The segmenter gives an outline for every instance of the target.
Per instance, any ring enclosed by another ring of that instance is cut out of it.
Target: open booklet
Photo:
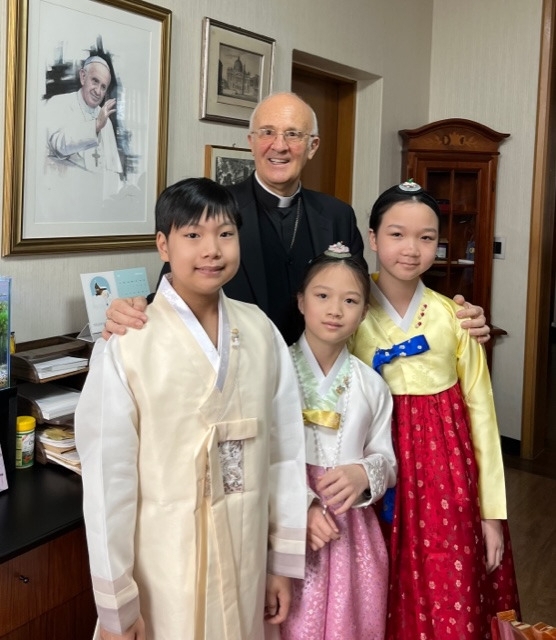
[[[81,280],[85,299],[88,318],[88,324],[79,335],[78,338],[93,342],[100,336],[106,321],[106,311],[113,299],[140,296],[146,297],[150,292],[145,267],[127,269],[94,273],[81,274]]]

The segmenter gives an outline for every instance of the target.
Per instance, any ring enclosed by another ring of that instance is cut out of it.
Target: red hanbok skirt
[[[399,466],[394,515],[389,545],[391,564],[386,640],[409,638],[416,640],[486,640],[490,638],[490,620],[498,612],[510,609],[520,610],[507,521],[503,522],[505,546],[502,565],[487,576],[478,497],[478,471],[473,449],[467,410],[458,384],[449,390],[430,396],[394,396],[393,440]]]

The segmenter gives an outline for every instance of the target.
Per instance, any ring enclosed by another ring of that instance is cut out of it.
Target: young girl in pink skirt
[[[290,349],[303,397],[306,442],[308,514],[306,580],[294,580],[290,614],[281,628],[282,640],[383,640],[385,632],[388,571],[387,550],[373,506],[396,481],[396,465],[391,438],[392,399],[387,386],[380,376],[348,351],[346,344],[367,313],[370,283],[366,267],[351,257],[347,247],[337,244],[311,262],[297,299],[305,321],[305,333]]]

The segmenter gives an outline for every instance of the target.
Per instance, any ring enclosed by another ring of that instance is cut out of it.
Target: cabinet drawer
[[[52,609],[84,591],[92,589],[91,584],[84,528],[80,527],[48,543],[48,559],[49,563],[48,578],[48,609]]]
[[[81,527],[0,565],[0,637],[37,618],[47,611],[51,611],[83,593],[88,594],[92,602],[91,585],[84,529]]]
[[[47,610],[49,601],[48,588],[48,551],[44,548],[48,545],[43,545],[35,549],[0,565],[0,590],[2,602],[0,608],[0,636],[19,627]]]

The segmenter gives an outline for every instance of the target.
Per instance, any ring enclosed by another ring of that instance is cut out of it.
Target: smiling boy
[[[170,263],[171,273],[163,279],[149,309],[146,329],[130,331],[96,347],[76,415],[76,436],[83,469],[85,517],[92,575],[102,640],[197,640],[202,639],[259,640],[265,635],[263,619],[277,626],[287,615],[290,596],[288,577],[303,577],[306,506],[301,408],[292,365],[284,341],[268,318],[257,307],[228,299],[220,289],[236,273],[239,264],[238,215],[236,202],[225,188],[205,178],[184,180],[164,190],[156,204],[157,246],[161,258]]]

